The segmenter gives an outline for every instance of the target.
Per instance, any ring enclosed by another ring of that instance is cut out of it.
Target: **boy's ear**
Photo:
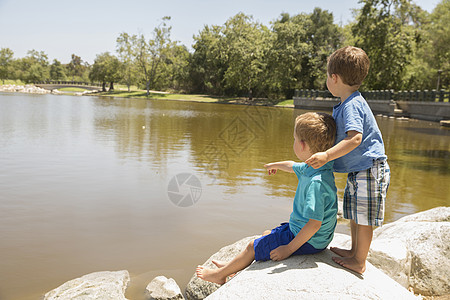
[[[307,145],[305,141],[303,140],[301,140],[300,143],[302,151],[304,151]]]
[[[334,83],[336,83],[338,81],[339,75],[335,74],[331,74],[331,77]]]

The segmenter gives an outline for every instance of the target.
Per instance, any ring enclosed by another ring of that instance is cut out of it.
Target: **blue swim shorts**
[[[265,236],[260,237],[254,241],[255,261],[261,261],[270,260],[270,252],[280,246],[289,244],[295,237],[291,231],[289,227],[289,223],[282,223],[281,225],[271,230],[271,233]],[[305,243],[296,251],[291,255],[299,255],[312,254],[317,253],[325,249],[316,249],[311,245],[309,243]]]

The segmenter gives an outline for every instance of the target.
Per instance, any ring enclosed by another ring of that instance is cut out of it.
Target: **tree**
[[[169,48],[174,45],[170,39],[171,26],[168,26],[166,22],[170,20],[170,17],[164,17],[161,24],[154,29],[153,34],[153,38],[147,42],[144,35],[142,33],[136,40],[134,46],[134,52],[136,56],[136,61],[141,73],[141,75],[146,86],[147,97],[149,94],[150,87],[155,87],[160,79],[165,77],[164,70],[165,66],[164,64],[167,57],[170,53]]]
[[[407,66],[410,62],[413,49],[413,36],[411,32],[407,27],[405,21],[410,14],[411,5],[410,0],[360,0],[364,5],[360,10],[352,30],[356,40],[356,46],[365,50],[371,61],[371,66],[367,77],[364,84],[365,88],[378,89],[397,89],[401,87],[404,74]]]
[[[191,55],[187,49],[184,45],[173,45],[170,50],[165,62],[167,66],[167,71],[169,75],[165,78],[168,79],[164,83],[164,88],[168,87],[175,90],[185,90],[189,89],[189,60]]]
[[[106,52],[99,55],[97,55],[95,61],[89,74],[89,79],[94,82],[94,81],[98,81],[102,82],[102,90],[106,92],[106,83],[109,82],[110,86],[109,91],[114,91],[114,83],[121,78],[121,66],[119,60],[114,56],[107,52]]]
[[[72,78],[72,81],[75,81],[75,76],[80,77],[83,75],[84,67],[83,69],[82,61],[81,57],[78,56],[74,54],[71,55],[71,60],[69,64],[67,66],[69,73],[69,74]]]
[[[275,21],[272,26],[273,36],[272,48],[269,54],[269,60],[268,75],[270,79],[269,85],[271,90],[276,94],[281,93],[288,97],[292,95],[294,88],[309,88],[309,86],[304,86],[301,82],[308,81],[303,78],[309,75],[302,70],[305,63],[305,59],[311,51],[312,45],[307,43],[307,26],[311,21],[306,14],[299,14],[292,17],[288,13],[283,13],[278,20]]]
[[[434,70],[433,82],[437,81],[437,74],[438,70],[442,70],[441,85],[442,87],[448,89],[450,84],[450,30],[449,26],[450,22],[450,0],[442,0],[434,9],[430,17],[430,23],[427,29],[432,55],[430,56],[428,61]]]
[[[224,74],[224,78],[225,88],[235,94],[248,93],[249,99],[252,100],[252,96],[254,92],[260,93],[265,92],[262,87],[266,65],[264,58],[269,48],[266,38],[268,35],[268,29],[263,25],[253,21],[251,16],[240,13],[229,19],[225,24],[223,32],[224,36],[223,43],[226,55],[228,67]]]
[[[205,93],[219,95],[223,94],[224,90],[223,86],[224,74],[228,67],[227,56],[225,52],[225,46],[223,40],[223,27],[215,25],[213,26],[209,26],[205,25],[202,31],[200,31],[198,35],[194,36],[194,45],[192,46],[194,50],[189,62],[189,72],[192,83],[192,90],[195,92]]]
[[[302,85],[311,89],[326,88],[326,71],[327,59],[335,50],[339,48],[343,39],[343,32],[334,22],[333,14],[325,10],[316,7],[313,12],[307,16],[311,21],[305,23],[306,31],[306,43],[311,46],[309,47],[310,53],[304,57],[305,59],[302,68],[304,74],[308,74],[304,79]]]
[[[18,78],[27,83],[35,82],[40,81],[44,81],[49,79],[49,69],[48,56],[42,51],[31,50],[27,52],[27,56],[17,61],[16,66],[17,69],[16,72]]]
[[[129,92],[132,84],[136,82],[137,74],[136,66],[134,62],[135,55],[134,51],[133,46],[136,45],[137,40],[137,36],[135,35],[130,36],[129,34],[125,33],[121,33],[116,41],[117,45],[116,46],[116,50],[118,54],[118,57],[123,67],[123,79],[128,88]]]
[[[59,80],[66,80],[65,68],[63,66],[57,59],[54,59],[53,62],[50,67],[50,79],[58,81]]]
[[[5,79],[8,79],[11,75],[12,70],[13,56],[14,54],[12,50],[8,48],[1,48],[0,51],[0,78],[3,82],[4,85]]]

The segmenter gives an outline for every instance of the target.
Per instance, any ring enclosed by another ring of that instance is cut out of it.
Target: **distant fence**
[[[374,113],[392,116],[408,117],[433,121],[450,120],[450,109],[449,92],[445,90],[435,91],[437,90],[427,91],[396,91],[390,90],[378,91],[373,91],[361,92]],[[329,91],[309,90],[296,90],[294,97],[294,107],[300,109],[321,110],[330,111],[340,100],[332,95]]]
[[[396,91],[390,90],[374,90],[370,91],[360,92],[366,100],[383,100],[406,101],[416,101],[439,102],[449,102],[449,91],[443,90],[438,91],[434,90],[429,91],[427,90]],[[324,99],[330,99],[335,98],[329,91],[321,90],[295,90],[295,97],[299,98]]]
[[[34,84],[39,84],[58,85],[66,85],[89,86],[93,86],[102,87],[102,83],[97,83],[99,82],[93,83],[94,82],[87,83],[89,82],[68,81],[40,81],[38,82],[34,82]]]

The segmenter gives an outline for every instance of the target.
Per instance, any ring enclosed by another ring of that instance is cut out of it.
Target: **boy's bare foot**
[[[366,270],[365,261],[362,263],[358,262],[354,257],[332,257],[333,261],[334,261],[340,265],[355,272],[359,274],[363,274]]]
[[[198,266],[196,269],[196,276],[204,280],[222,285],[226,282],[226,277],[221,277],[218,273],[219,269],[208,269],[202,266]]]
[[[222,261],[214,260],[212,260],[212,263],[218,267],[219,268],[220,268],[224,267],[227,263]],[[235,276],[237,274],[235,273],[232,274],[227,277],[231,278]]]
[[[224,266],[228,263],[222,262],[224,261],[212,260],[212,263],[218,267],[219,268],[225,267]]]
[[[353,257],[354,254],[352,250],[349,250],[336,247],[330,247],[330,250],[338,255],[342,257]]]

